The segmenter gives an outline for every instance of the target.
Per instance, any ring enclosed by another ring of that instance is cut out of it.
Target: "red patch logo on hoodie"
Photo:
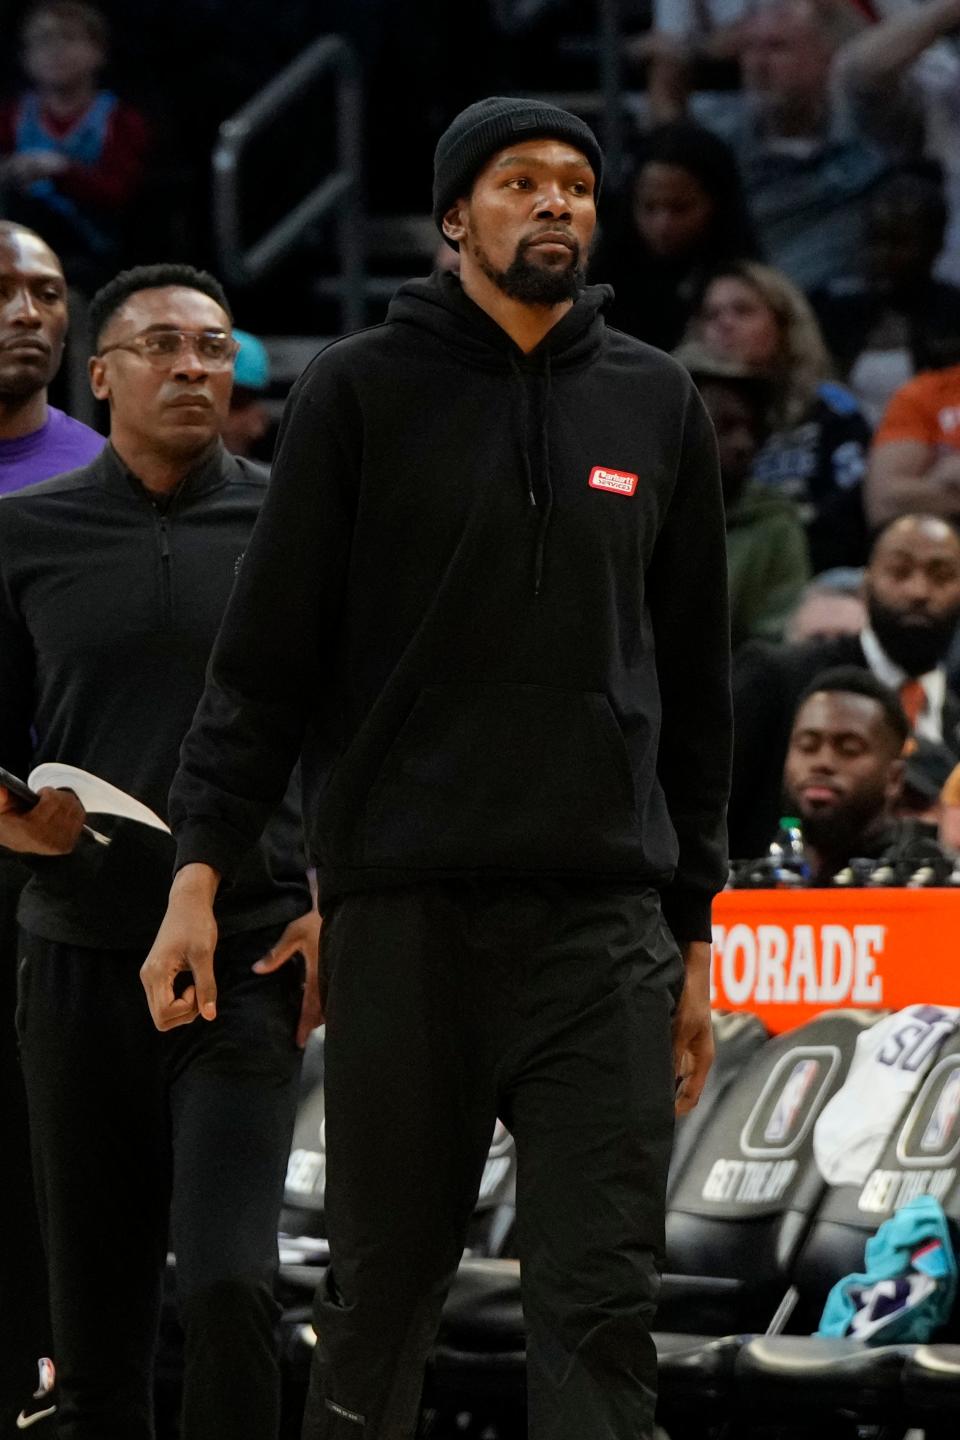
[[[588,482],[590,487],[596,489],[629,497],[634,495],[638,484],[638,476],[632,473],[596,466],[591,471]]]

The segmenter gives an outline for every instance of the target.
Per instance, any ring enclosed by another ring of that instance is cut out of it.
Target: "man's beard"
[[[883,820],[886,812],[885,794],[872,791],[847,797],[840,807],[834,807],[805,815],[796,798],[785,793],[783,797],[791,813],[800,817],[804,840],[822,854],[830,858],[838,857],[845,860],[857,856],[859,845],[864,842]]]
[[[960,618],[960,606],[939,617],[930,617],[923,623],[907,623],[902,612],[886,605],[868,592],[867,603],[869,621],[884,651],[894,663],[912,677],[920,676],[936,668],[943,660],[949,648]]]
[[[585,266],[582,261],[580,247],[574,241],[569,264],[562,268],[553,269],[530,260],[526,253],[532,241],[519,243],[513,260],[506,270],[496,270],[481,247],[476,247],[474,257],[483,273],[508,297],[528,305],[554,306],[577,298],[585,284]]]
[[[0,405],[18,407],[45,388],[49,382],[48,376],[39,374],[36,370],[23,368],[8,374],[0,373]]]

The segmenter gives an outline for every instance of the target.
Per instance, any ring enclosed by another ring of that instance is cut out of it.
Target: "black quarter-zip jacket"
[[[269,481],[264,470],[230,456],[218,443],[165,504],[155,503],[109,445],[91,465],[0,499],[0,764],[22,775],[44,760],[76,764],[125,789],[166,819],[169,786],[177,767],[179,749],[200,698],[211,648]],[[175,849],[169,839],[136,824],[97,819],[96,827],[114,834],[109,849],[82,838],[73,856],[26,859],[32,873],[19,904],[23,926],[46,939],[98,948],[138,948],[151,943],[164,912]],[[218,905],[221,932],[227,934],[289,920],[309,907],[301,821],[291,797],[279,808]]]
[[[666,356],[606,326],[601,311],[610,291],[590,287],[529,356],[446,275],[401,288],[383,325],[335,341],[307,368],[289,399],[272,483],[214,653],[207,689],[185,746],[170,801],[180,864],[200,859],[229,877],[257,835],[302,747],[308,837],[324,903],[347,891],[462,876],[563,877],[660,888],[668,921],[680,940],[709,938],[710,901],[726,878],[724,815],[730,768],[729,648],[722,505],[714,440],[707,416],[685,371]]]

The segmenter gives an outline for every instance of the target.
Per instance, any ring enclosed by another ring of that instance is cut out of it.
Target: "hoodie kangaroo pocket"
[[[369,794],[364,828],[364,861],[368,864],[443,868],[598,869],[635,851],[638,839],[633,779],[620,729],[605,694],[530,686],[465,684],[424,688],[394,741]]]

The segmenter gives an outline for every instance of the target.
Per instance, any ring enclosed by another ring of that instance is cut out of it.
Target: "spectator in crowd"
[[[797,504],[806,528],[814,574],[832,567],[863,564],[868,544],[860,492],[871,431],[850,392],[830,379],[830,361],[817,322],[805,297],[783,274],[748,260],[718,270],[706,287],[692,331],[714,354],[738,361],[773,382],[773,430],[758,458],[753,475],[760,484],[779,490]]]
[[[735,659],[733,683],[735,726],[733,782],[729,816],[732,855],[743,857],[761,853],[775,825],[779,810],[780,776],[797,699],[818,672],[836,665],[857,665],[897,692],[915,735],[946,744],[960,757],[960,702],[948,686],[943,663],[960,616],[960,536],[951,525],[934,516],[912,515],[893,522],[877,537],[863,581],[868,623],[859,635],[844,635],[795,647],[776,647],[760,643],[744,646]]]
[[[943,170],[947,213],[946,237],[937,266],[938,276],[960,287],[960,56],[955,35],[960,24],[960,0],[923,0],[891,5],[888,0],[882,7],[882,23],[866,28],[845,50],[849,69],[860,88],[880,97],[886,96],[886,105],[880,105],[880,113],[890,112],[896,117],[906,105],[921,109],[925,123],[925,153],[939,163]],[[899,95],[900,104],[890,108]]]
[[[270,430],[270,416],[263,399],[270,386],[270,365],[267,350],[259,339],[246,331],[234,329],[234,338],[239,347],[234,364],[234,381],[229,410],[221,432],[226,449],[234,455],[251,458]]]
[[[867,280],[852,285],[840,283],[829,286],[813,299],[830,351],[871,425],[877,426],[894,392],[918,372],[960,357],[960,289],[933,276],[933,267],[942,247],[946,221],[946,209],[938,176],[900,171],[881,184],[868,201],[866,226]]]
[[[296,1101],[299,1062],[296,1041],[320,1016],[316,977],[319,918],[309,903],[298,805],[285,804],[223,901],[218,952],[219,1024],[160,1037],[152,1026],[137,972],[163,910],[171,860],[168,837],[131,821],[115,823],[108,848],[81,834],[84,810],[69,790],[40,789],[40,803],[25,813],[0,789],[0,842],[33,872],[20,900],[19,1033],[43,1212],[60,1401],[56,1432],[66,1440],[153,1440],[152,1364],[169,1232],[177,1258],[177,1293],[186,1346],[182,1436],[187,1440],[272,1440],[279,1425],[279,1374],[274,1331],[277,1221]],[[0,532],[0,756],[22,776],[38,761],[66,758],[131,793],[163,815],[179,748],[203,687],[208,655],[267,486],[266,472],[226,454],[217,435],[229,401],[234,353],[227,300],[214,278],[185,266],[156,266],[125,272],[93,298],[91,386],[111,410],[111,443],[89,466],[5,498]],[[308,958],[305,989],[301,967],[285,964],[296,951]]]
[[[901,514],[918,509],[954,520],[960,517],[960,362],[920,373],[894,393],[873,440],[864,500],[871,524],[880,525]],[[954,351],[960,359],[960,333]]]
[[[900,884],[937,853],[930,828],[917,820],[896,818],[904,776],[903,750],[910,726],[896,695],[868,672],[854,667],[838,667],[818,675],[801,697],[793,717],[783,775],[785,806],[800,819],[811,883],[828,884],[855,859],[886,861],[893,865]]]
[[[655,120],[668,122],[682,117],[690,89],[726,89],[739,81],[738,61],[748,0],[654,0],[652,26],[646,33],[629,38],[624,47],[628,62],[647,66],[646,80],[650,113]]]
[[[0,496],[88,463],[104,448],[104,437],[48,403],[48,388],[60,368],[68,324],[67,287],[59,259],[39,236],[18,224],[0,220]]]
[[[956,856],[960,855],[960,763],[951,770],[941,792],[939,828],[940,842],[949,853]]]
[[[753,371],[738,362],[719,359],[695,342],[689,342],[676,353],[694,379],[712,421],[717,438],[726,518],[726,539],[732,644],[735,649],[748,639],[780,640],[787,617],[810,576],[805,533],[792,500],[758,485],[751,478],[756,456],[767,434],[768,387]]]
[[[895,806],[897,818],[917,820],[932,826],[939,825],[942,812],[942,791],[956,765],[956,757],[953,751],[941,742],[936,742],[914,736],[909,738],[904,751],[904,769],[900,795]]]
[[[698,107],[697,114],[733,146],[743,177],[748,202],[766,257],[805,291],[814,291],[837,275],[857,277],[863,270],[862,211],[864,199],[888,167],[892,154],[914,153],[920,133],[905,136],[879,123],[885,113],[874,96],[846,85],[845,50],[866,22],[853,6],[833,0],[774,0],[752,7],[745,23],[740,51],[744,87],[741,94],[721,97],[721,104]]]
[[[785,627],[784,638],[789,645],[799,645],[807,641],[832,639],[841,635],[858,634],[868,622],[862,595],[863,571],[855,568],[839,568],[821,573],[806,586]]]
[[[659,127],[637,140],[631,178],[605,218],[599,243],[591,263],[591,278],[614,286],[614,299],[607,311],[608,322],[660,348],[671,350],[680,342],[706,278],[717,266],[756,255],[757,249],[733,155],[723,141],[697,125],[685,121]]]
[[[141,182],[147,140],[145,123],[137,110],[98,85],[108,54],[108,29],[102,14],[83,0],[42,0],[29,11],[22,30],[23,66],[31,86],[18,99],[0,108],[0,212],[31,225],[44,234],[62,257],[68,278],[81,289],[91,289],[109,272],[120,251],[124,214]]]

